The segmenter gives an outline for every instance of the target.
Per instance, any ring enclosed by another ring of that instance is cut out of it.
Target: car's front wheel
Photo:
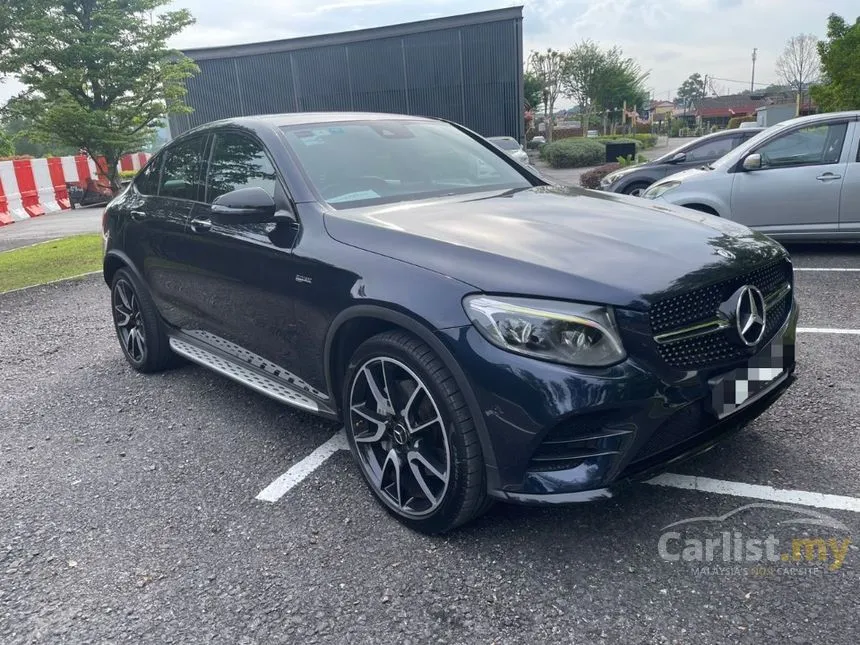
[[[651,184],[647,182],[634,182],[624,188],[622,192],[627,195],[641,197],[644,192]]]
[[[365,341],[356,351],[347,369],[343,399],[344,418],[350,447],[368,486],[387,510],[411,528],[426,533],[442,533],[466,522],[483,512],[487,505],[484,461],[473,419],[454,378],[430,347],[405,331],[389,331]]]

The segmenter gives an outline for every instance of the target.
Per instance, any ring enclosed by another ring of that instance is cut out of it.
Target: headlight
[[[642,197],[650,199],[655,199],[672,190],[681,185],[681,181],[670,181],[649,187],[642,195]]]
[[[602,187],[606,187],[610,186],[621,178],[621,174],[617,173],[610,173],[604,177],[600,180],[600,184]]]
[[[503,349],[528,356],[572,365],[593,367],[609,365],[623,360],[626,356],[610,309],[593,305],[554,301],[475,295],[464,298],[464,307],[468,316],[480,333],[491,343]]]

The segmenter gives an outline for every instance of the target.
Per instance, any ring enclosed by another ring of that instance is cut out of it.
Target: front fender
[[[397,325],[413,334],[427,344],[437,355],[451,373],[465,399],[476,427],[488,472],[488,477],[492,480],[496,465],[496,459],[484,420],[484,416],[467,377],[452,354],[432,330],[414,318],[405,314],[383,306],[368,304],[357,304],[341,312],[333,321],[329,328],[326,338],[324,354],[326,383],[336,402],[338,400],[332,372],[332,354],[335,346],[334,342],[339,329],[350,320],[357,318],[374,318]]]

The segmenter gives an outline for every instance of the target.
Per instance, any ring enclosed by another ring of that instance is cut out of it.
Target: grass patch
[[[0,252],[0,293],[24,287],[37,285],[101,269],[102,265],[102,236],[98,234],[89,234],[69,237],[9,251]]]

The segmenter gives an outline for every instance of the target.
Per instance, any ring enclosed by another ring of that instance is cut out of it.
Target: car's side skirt
[[[175,332],[169,336],[170,347],[177,354],[193,362],[208,368],[262,394],[288,405],[310,412],[331,418],[336,418],[336,413],[325,404],[297,388],[285,379],[274,375],[250,363],[240,361],[226,352],[183,332]]]

